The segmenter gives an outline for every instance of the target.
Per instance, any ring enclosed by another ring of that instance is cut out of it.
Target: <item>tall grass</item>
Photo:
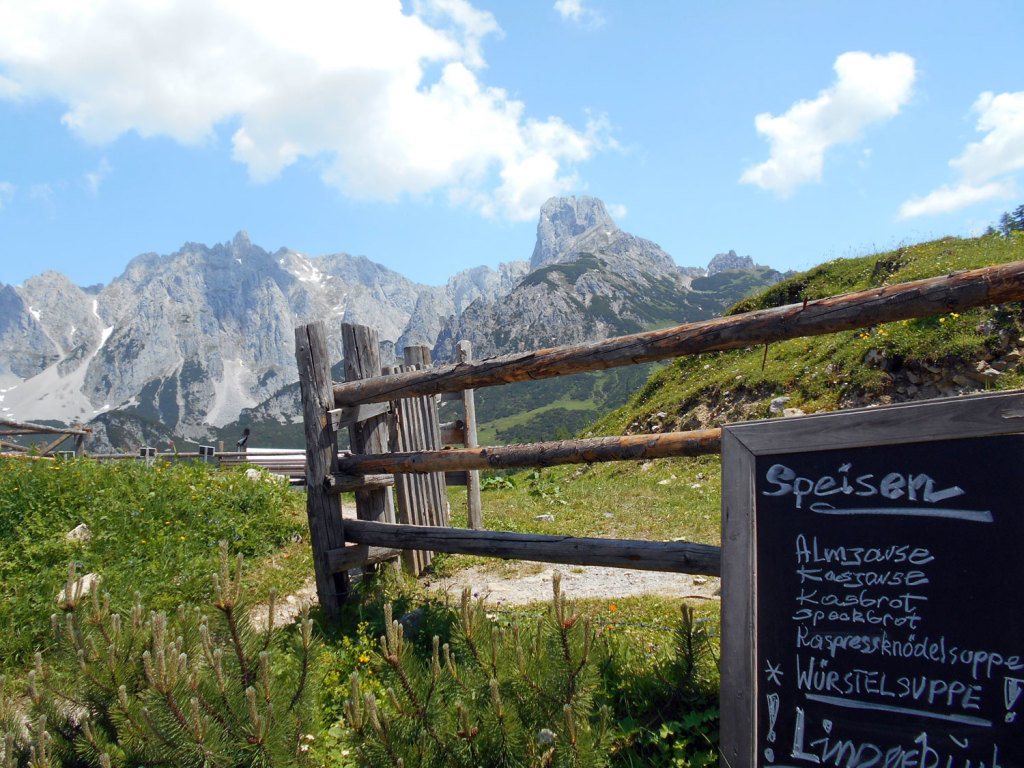
[[[208,598],[211,572],[215,570],[217,541],[227,539],[233,551],[250,556],[263,556],[306,528],[303,519],[288,513],[301,499],[284,484],[249,480],[241,470],[221,471],[196,463],[156,463],[150,466],[134,461],[104,464],[84,459],[65,461],[37,461],[0,457],[0,659],[7,664],[17,664],[48,642],[48,616],[57,608],[56,597],[63,587],[69,563],[75,563],[78,573],[101,573],[103,590],[129,601],[136,590],[151,608],[161,610]],[[65,535],[83,522],[89,528],[89,540],[68,540]]]

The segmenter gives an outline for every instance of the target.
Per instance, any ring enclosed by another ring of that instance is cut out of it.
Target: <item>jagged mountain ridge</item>
[[[134,412],[185,436],[201,436],[214,426],[235,420],[241,410],[267,400],[295,379],[294,327],[316,319],[372,325],[390,344],[432,344],[445,316],[458,313],[471,301],[505,291],[526,271],[526,262],[464,270],[440,287],[418,284],[364,257],[337,254],[313,258],[284,248],[272,254],[252,244],[243,232],[229,242],[210,247],[190,242],[171,255],[144,254],[132,260],[123,274],[106,287],[81,289],[58,272],[45,272],[16,287],[0,285],[0,413],[23,420],[87,421],[113,409]],[[340,338],[333,339],[331,353],[333,359],[341,359]]]
[[[460,315],[451,317],[439,334],[433,357],[450,360],[458,340],[470,340],[478,357],[565,344],[576,344],[640,331],[649,328],[703,319],[720,313],[748,293],[783,279],[777,271],[755,265],[750,257],[738,257],[734,251],[714,256],[707,270],[681,267],[656,243],[619,230],[600,199],[585,197],[552,198],[542,206],[530,272],[510,293],[472,304]],[[730,283],[728,273],[741,272],[744,279]]]
[[[132,260],[123,274],[109,285],[80,288],[58,272],[46,272],[16,287],[0,285],[0,413],[24,420],[96,421],[97,431],[110,436],[173,433],[193,440],[230,435],[243,423],[262,423],[269,432],[296,422],[299,414],[293,346],[294,326],[317,319],[361,323],[377,328],[387,351],[415,344],[434,346],[436,360],[448,359],[457,339],[470,338],[477,358],[497,353],[598,339],[717,313],[750,290],[775,278],[775,271],[746,264],[712,276],[715,264],[730,269],[736,253],[718,254],[707,269],[680,266],[655,243],[619,230],[600,199],[571,197],[550,199],[542,209],[531,269],[526,261],[464,270],[439,287],[418,284],[366,258],[340,254],[312,258],[285,248],[271,253],[251,243],[245,233],[212,247],[190,242],[171,255],[144,254]],[[335,337],[330,351],[333,360],[341,359],[340,336]]]

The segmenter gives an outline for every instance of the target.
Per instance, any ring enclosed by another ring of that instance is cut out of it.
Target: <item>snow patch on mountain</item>
[[[257,401],[251,394],[253,376],[241,359],[225,360],[223,362],[223,375],[215,384],[215,394],[213,403],[205,420],[213,426],[219,427],[236,419],[242,410],[256,405]]]

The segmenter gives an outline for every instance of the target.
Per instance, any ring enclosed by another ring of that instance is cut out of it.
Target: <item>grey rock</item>
[[[541,522],[549,522],[554,523],[555,519],[554,515],[550,514],[542,514],[534,517],[534,521]]]
[[[881,365],[885,359],[884,354],[876,348],[870,348],[863,358],[863,363],[866,365]]]
[[[81,523],[65,535],[65,540],[87,542],[91,540],[92,535],[90,530],[86,523]]]
[[[57,604],[64,604],[72,600],[77,600],[88,595],[101,583],[103,578],[101,574],[95,573],[87,573],[73,581],[69,594],[67,586],[57,595],[56,600]]]
[[[112,284],[82,290],[58,272],[46,272],[16,287],[0,285],[0,413],[21,420],[89,421],[108,411],[129,412],[156,429],[202,441],[211,428],[235,421],[246,408],[287,421],[299,415],[294,354],[294,327],[315,320],[364,324],[377,328],[384,348],[400,352],[406,343],[433,346],[442,324],[473,301],[490,301],[511,288],[526,271],[525,261],[466,270],[439,287],[419,284],[364,257],[336,254],[313,258],[284,248],[272,254],[253,244],[243,231],[231,241],[210,247],[190,242],[170,255],[144,254],[135,258]],[[112,448],[112,424],[102,424],[89,441],[88,450]],[[339,333],[329,335],[331,360],[343,357]],[[131,435],[152,428],[135,426]]]
[[[707,268],[707,275],[712,276],[722,271],[741,269],[749,270],[754,268],[755,264],[751,256],[738,256],[734,249],[727,252],[716,254],[710,262]]]
[[[537,239],[529,265],[530,271],[556,263],[572,239],[594,228],[612,230],[617,229],[603,202],[596,198],[585,196],[550,198],[541,207],[537,231]]]
[[[792,398],[788,396],[781,396],[773,399],[770,404],[769,409],[769,413],[774,414],[782,413],[785,406]]]
[[[405,614],[398,619],[398,623],[403,627],[403,633],[405,637],[410,638],[419,631],[425,617],[425,608],[421,606]]]

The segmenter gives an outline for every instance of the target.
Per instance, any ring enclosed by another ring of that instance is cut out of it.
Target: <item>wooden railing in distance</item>
[[[40,448],[38,454],[45,457],[52,452],[69,437],[74,437],[74,452],[78,457],[84,454],[84,438],[93,432],[91,428],[78,426],[69,428],[53,427],[31,423],[17,421],[4,417],[0,417],[0,450],[8,450],[18,452],[25,452],[29,450],[15,443],[3,440],[4,437],[13,436],[42,435],[59,435],[56,439]]]
[[[605,340],[600,342],[506,355],[466,363],[437,366],[433,369],[334,384],[333,395],[337,407],[360,403],[383,402],[398,398],[457,391],[662,360],[675,357],[735,349],[801,337],[826,334],[884,323],[1024,299],[1024,261],[1010,263],[805,302]]]

